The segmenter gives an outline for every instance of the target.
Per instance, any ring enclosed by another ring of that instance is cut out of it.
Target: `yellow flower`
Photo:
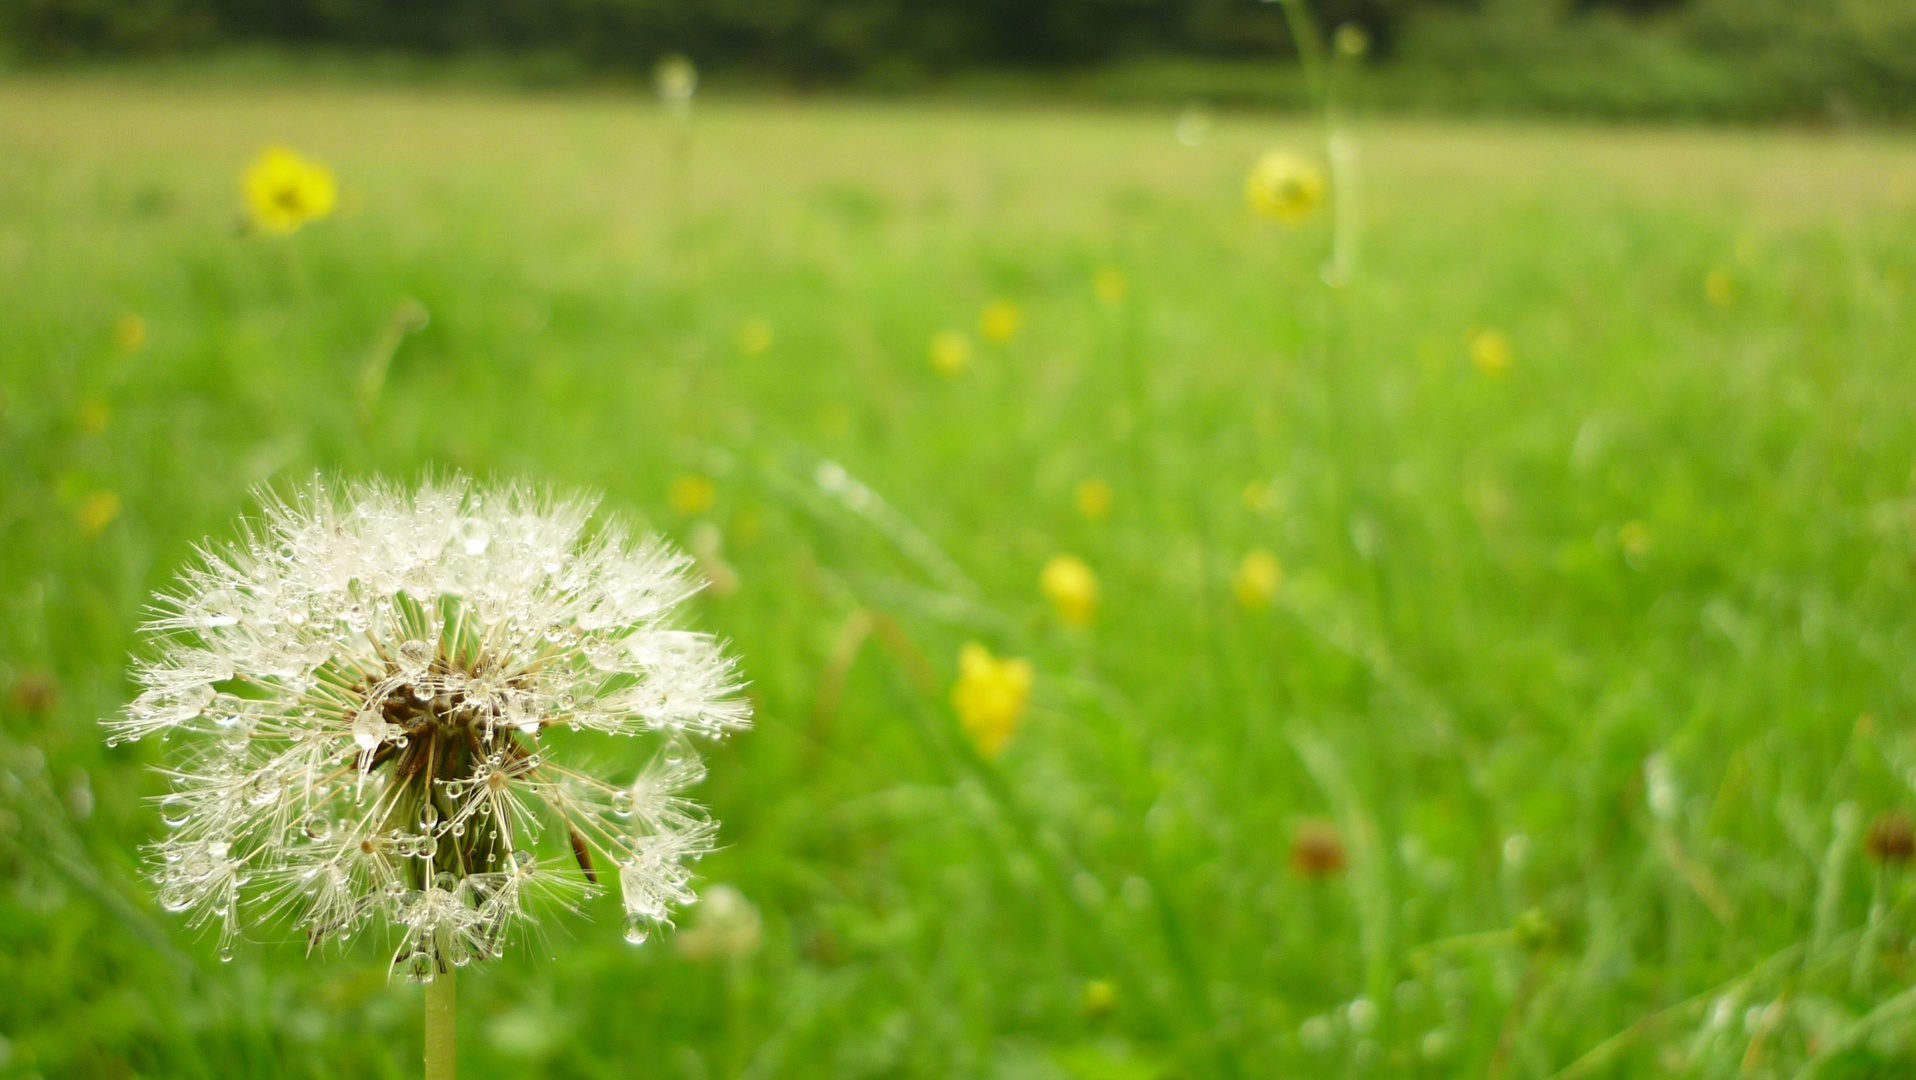
[[[1080,513],[1088,520],[1094,522],[1102,521],[1108,516],[1112,506],[1113,494],[1110,485],[1100,478],[1088,478],[1078,483],[1075,494],[1075,502]]]
[[[1473,363],[1479,371],[1488,376],[1499,377],[1506,375],[1512,364],[1514,353],[1511,343],[1506,335],[1495,329],[1481,329],[1472,333],[1469,340],[1469,352]]]
[[[1735,302],[1736,292],[1734,281],[1728,272],[1720,268],[1711,271],[1706,277],[1704,283],[1704,293],[1707,300],[1716,307],[1727,307]]]
[[[1068,625],[1078,627],[1088,626],[1095,617],[1099,596],[1098,580],[1091,568],[1079,558],[1065,553],[1051,559],[1041,571],[1039,584],[1042,593],[1052,604],[1059,618]]]
[[[1248,610],[1259,610],[1269,605],[1280,589],[1283,578],[1282,566],[1278,559],[1268,551],[1257,548],[1244,556],[1232,578],[1232,589],[1241,606]]]
[[[81,502],[77,515],[78,523],[83,534],[89,537],[96,537],[120,514],[122,507],[121,499],[114,493],[109,491],[95,491],[86,496]]]
[[[1652,546],[1652,536],[1646,524],[1641,521],[1632,520],[1620,527],[1617,534],[1619,545],[1626,557],[1633,565],[1641,562],[1650,553]]]
[[[952,691],[952,703],[964,731],[980,755],[988,759],[995,758],[1016,732],[1028,707],[1033,676],[1029,660],[996,658],[982,643],[970,642],[961,647],[959,658],[959,675]]]
[[[929,358],[932,365],[939,373],[948,376],[956,376],[968,368],[970,357],[970,345],[968,339],[961,333],[955,330],[945,330],[934,336],[929,347]]]
[[[979,332],[988,341],[997,345],[1006,344],[1017,335],[1021,326],[1021,312],[1016,304],[1008,300],[1000,299],[987,304],[981,312],[979,323]]]
[[[146,322],[138,314],[131,312],[125,312],[119,318],[115,327],[115,342],[122,350],[130,353],[139,349],[145,341],[147,334]]]
[[[1116,267],[1107,266],[1097,271],[1093,280],[1094,295],[1105,304],[1115,306],[1124,300],[1128,290],[1128,280],[1123,271]]]
[[[748,356],[756,356],[766,351],[772,343],[773,337],[771,328],[765,320],[753,317],[741,324],[736,333],[735,340],[739,351]]]
[[[676,478],[671,484],[668,491],[668,501],[673,511],[684,516],[696,516],[709,510],[715,501],[715,489],[711,480],[697,474],[688,474]]]
[[[268,147],[246,170],[242,179],[243,192],[253,223],[264,232],[290,234],[307,222],[324,218],[332,212],[337,200],[337,186],[333,174],[325,166],[306,160],[285,147]]]
[[[79,421],[83,433],[89,435],[97,435],[106,429],[110,420],[110,411],[106,403],[98,398],[88,398],[82,402],[79,411]]]
[[[1116,1003],[1116,989],[1110,981],[1102,979],[1087,980],[1083,988],[1081,999],[1082,1012],[1088,1017],[1095,1018],[1108,1014]]]
[[[1288,152],[1275,150],[1267,153],[1256,163],[1246,180],[1246,200],[1253,213],[1288,224],[1296,224],[1310,216],[1322,202],[1325,194],[1325,178],[1316,164]]]

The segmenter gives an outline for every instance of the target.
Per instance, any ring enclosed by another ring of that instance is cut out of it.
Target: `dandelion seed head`
[[[704,775],[689,739],[720,736],[750,721],[733,664],[711,638],[672,627],[671,610],[694,590],[686,559],[654,539],[634,539],[617,522],[592,522],[593,501],[452,479],[409,490],[385,484],[314,483],[289,500],[270,500],[234,544],[204,547],[145,628],[152,650],[134,672],[144,691],[108,726],[112,740],[179,735],[184,753],[166,769],[174,789],[158,805],[169,832],[151,852],[161,905],[232,940],[245,917],[292,921],[315,947],[381,922],[398,933],[397,965],[415,978],[498,953],[542,905],[570,904],[616,880],[628,909],[655,925],[693,898],[687,864],[711,849],[716,826],[682,791]],[[645,739],[657,745],[650,764],[624,785],[565,763],[560,731]]]

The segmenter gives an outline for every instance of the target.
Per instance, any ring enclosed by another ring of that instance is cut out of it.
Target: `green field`
[[[702,792],[724,825],[702,881],[733,885],[763,913],[761,947],[722,961],[620,940],[616,900],[595,900],[504,960],[463,973],[462,1062],[469,1077],[852,1078],[1515,1077],[1575,1076],[1906,1076],[1916,1061],[1916,875],[1864,852],[1868,823],[1916,799],[1916,137],[1361,121],[1365,227],[1356,279],[1325,287],[1326,216],[1291,230],[1245,213],[1244,170],[1268,146],[1316,147],[1301,120],[1226,114],[1200,147],[1179,145],[1168,114],[806,102],[701,102],[686,169],[668,118],[642,98],[53,82],[0,83],[0,1077],[417,1076],[420,988],[389,977],[380,940],[321,958],[265,927],[229,962],[151,901],[138,845],[159,834],[160,744],[106,748],[95,720],[121,708],[144,606],[206,536],[229,537],[259,484],[288,490],[317,471],[410,478],[446,469],[586,488],[736,573],[690,620],[729,639],[753,685],[758,727],[715,750]],[[285,238],[241,233],[238,173],[265,143],[287,143],[338,172],[341,212]],[[981,761],[962,738],[948,698],[962,643],[1033,661],[1034,707],[1001,757]],[[1060,552],[1084,558],[1103,590],[1093,626],[1063,626],[1038,591],[1039,568]],[[1250,550],[1274,552],[1285,578],[1268,610],[1239,604],[1232,576]],[[1349,865],[1318,878],[1293,868],[1292,835],[1334,825]],[[1001,346],[978,336],[979,310],[997,298],[1019,305],[1022,330]],[[949,328],[972,339],[963,374],[934,371],[927,343]],[[1108,518],[1086,518],[1074,493],[1089,478],[1113,492]],[[1471,358],[1487,330],[1510,343],[1506,369]],[[1129,284],[1115,304],[1092,284],[1109,267]]]

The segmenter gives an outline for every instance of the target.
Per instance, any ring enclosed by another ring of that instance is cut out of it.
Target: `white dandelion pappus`
[[[750,722],[733,663],[710,637],[671,628],[670,611],[694,591],[686,559],[655,538],[635,540],[614,521],[592,527],[593,500],[550,496],[519,485],[488,489],[457,477],[411,491],[385,483],[340,484],[317,480],[290,501],[270,499],[236,544],[204,548],[146,627],[154,654],[135,668],[144,690],[110,727],[113,740],[192,735],[159,808],[170,833],[153,847],[161,905],[219,930],[226,958],[244,913],[295,920],[314,947],[381,920],[400,931],[395,961],[417,980],[499,952],[536,901],[573,903],[615,877],[625,902],[627,940],[637,943],[694,897],[687,863],[711,850],[717,825],[682,792],[704,776],[688,735],[721,736]],[[555,759],[560,729],[656,739],[653,761],[623,787]]]

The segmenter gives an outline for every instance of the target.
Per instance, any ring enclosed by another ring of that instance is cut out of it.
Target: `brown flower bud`
[[[1895,809],[1878,814],[1869,825],[1864,840],[1865,851],[1873,859],[1881,863],[1908,861],[1916,852],[1916,827],[1907,813]]]
[[[1294,832],[1289,858],[1290,864],[1295,871],[1308,878],[1328,877],[1342,872],[1347,862],[1346,852],[1335,825],[1327,821],[1313,819],[1301,823]]]

